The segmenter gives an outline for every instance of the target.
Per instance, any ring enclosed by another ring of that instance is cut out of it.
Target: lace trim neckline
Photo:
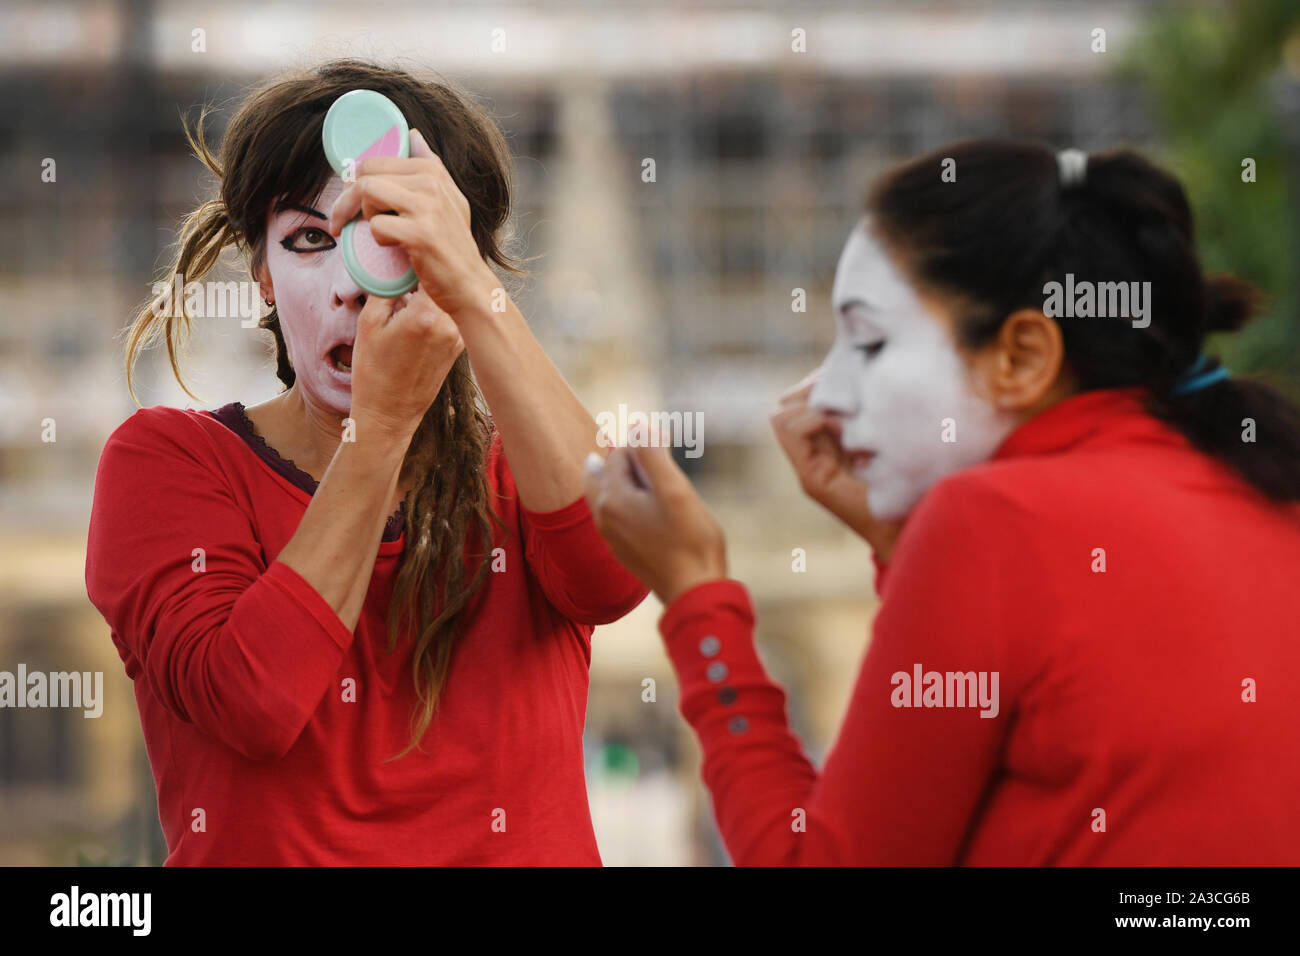
[[[306,472],[297,466],[295,462],[285,457],[272,446],[265,439],[256,429],[243,404],[237,401],[235,405],[249,436],[259,443],[267,452],[292,469],[309,488],[313,493],[319,488],[319,482]]]
[[[305,485],[313,495],[319,487],[319,482],[272,446],[266,440],[256,429],[242,402],[236,401],[232,403],[237,410],[247,435],[258,443],[266,452],[284,465],[298,477],[298,481]],[[386,532],[394,532],[405,517],[408,497],[409,494],[400,502],[396,511],[388,517]]]

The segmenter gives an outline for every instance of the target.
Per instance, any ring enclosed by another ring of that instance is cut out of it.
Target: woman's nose
[[[833,360],[829,360],[821,371],[808,397],[808,403],[810,407],[838,415],[850,415],[853,411],[853,392],[842,379],[845,371]]]
[[[366,299],[366,292],[360,288],[347,270],[341,255],[337,257],[335,265],[335,274],[333,282],[333,303],[336,307],[353,305],[364,306]]]

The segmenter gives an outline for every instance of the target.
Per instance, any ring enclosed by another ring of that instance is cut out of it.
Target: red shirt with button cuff
[[[538,513],[521,506],[496,433],[485,466],[506,531],[495,528],[498,571],[489,574],[453,656],[439,714],[416,751],[390,762],[407,744],[416,701],[411,674],[413,639],[409,629],[388,652],[386,618],[405,538],[381,542],[362,616],[352,632],[307,581],[275,557],[295,532],[312,495],[280,474],[210,413],[161,406],[139,410],[112,434],[99,462],[88,542],[86,581],[90,600],[104,615],[136,695],[171,865],[341,865],[600,864],[586,794],[582,745],[593,626],[618,619],[640,603],[647,591],[613,556],[599,535],[584,497],[557,511]]]
[[[788,728],[785,693],[767,675],[753,644],[754,612],[747,589],[734,579],[703,583],[678,597],[659,625],[681,684],[681,711],[698,735],[718,826],[735,864],[1014,864],[1183,865],[1300,864],[1300,819],[1292,807],[1300,786],[1300,704],[1295,582],[1300,576],[1300,507],[1272,502],[1143,409],[1139,389],[1091,391],[1059,403],[1015,430],[989,462],[950,477],[928,492],[906,523],[882,582],[882,602],[844,721],[820,773]],[[996,707],[962,705],[956,692],[972,685],[946,676],[998,674]],[[903,682],[919,669],[944,675],[941,692],[928,697]]]

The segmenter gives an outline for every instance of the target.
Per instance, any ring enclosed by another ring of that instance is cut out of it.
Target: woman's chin
[[[347,418],[351,411],[352,400],[351,389],[331,381],[320,381],[313,384],[310,388],[306,388],[304,397],[308,399],[308,403],[318,409]],[[304,386],[303,380],[299,379],[299,387]]]
[[[873,469],[869,466],[858,476],[868,484],[867,503],[872,515],[878,520],[889,522],[902,521],[912,509],[921,496],[915,489],[907,485],[891,481],[878,473],[873,474]]]

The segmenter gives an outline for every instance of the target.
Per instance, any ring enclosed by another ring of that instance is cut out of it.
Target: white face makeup
[[[863,220],[850,234],[837,267],[831,298],[837,321],[837,337],[808,400],[810,404],[840,417],[842,446],[852,457],[855,474],[868,483],[868,504],[875,516],[884,520],[901,520],[928,490],[947,475],[988,459],[1017,423],[1014,414],[998,410],[972,390],[968,372],[945,323],[927,309]]]
[[[342,180],[334,175],[311,206],[272,211],[268,219],[266,257],[282,332],[304,402],[335,415],[346,416],[351,409],[351,374],[336,367],[339,357],[348,365],[365,295],[348,273],[334,237],[329,234],[327,215],[344,187]]]

